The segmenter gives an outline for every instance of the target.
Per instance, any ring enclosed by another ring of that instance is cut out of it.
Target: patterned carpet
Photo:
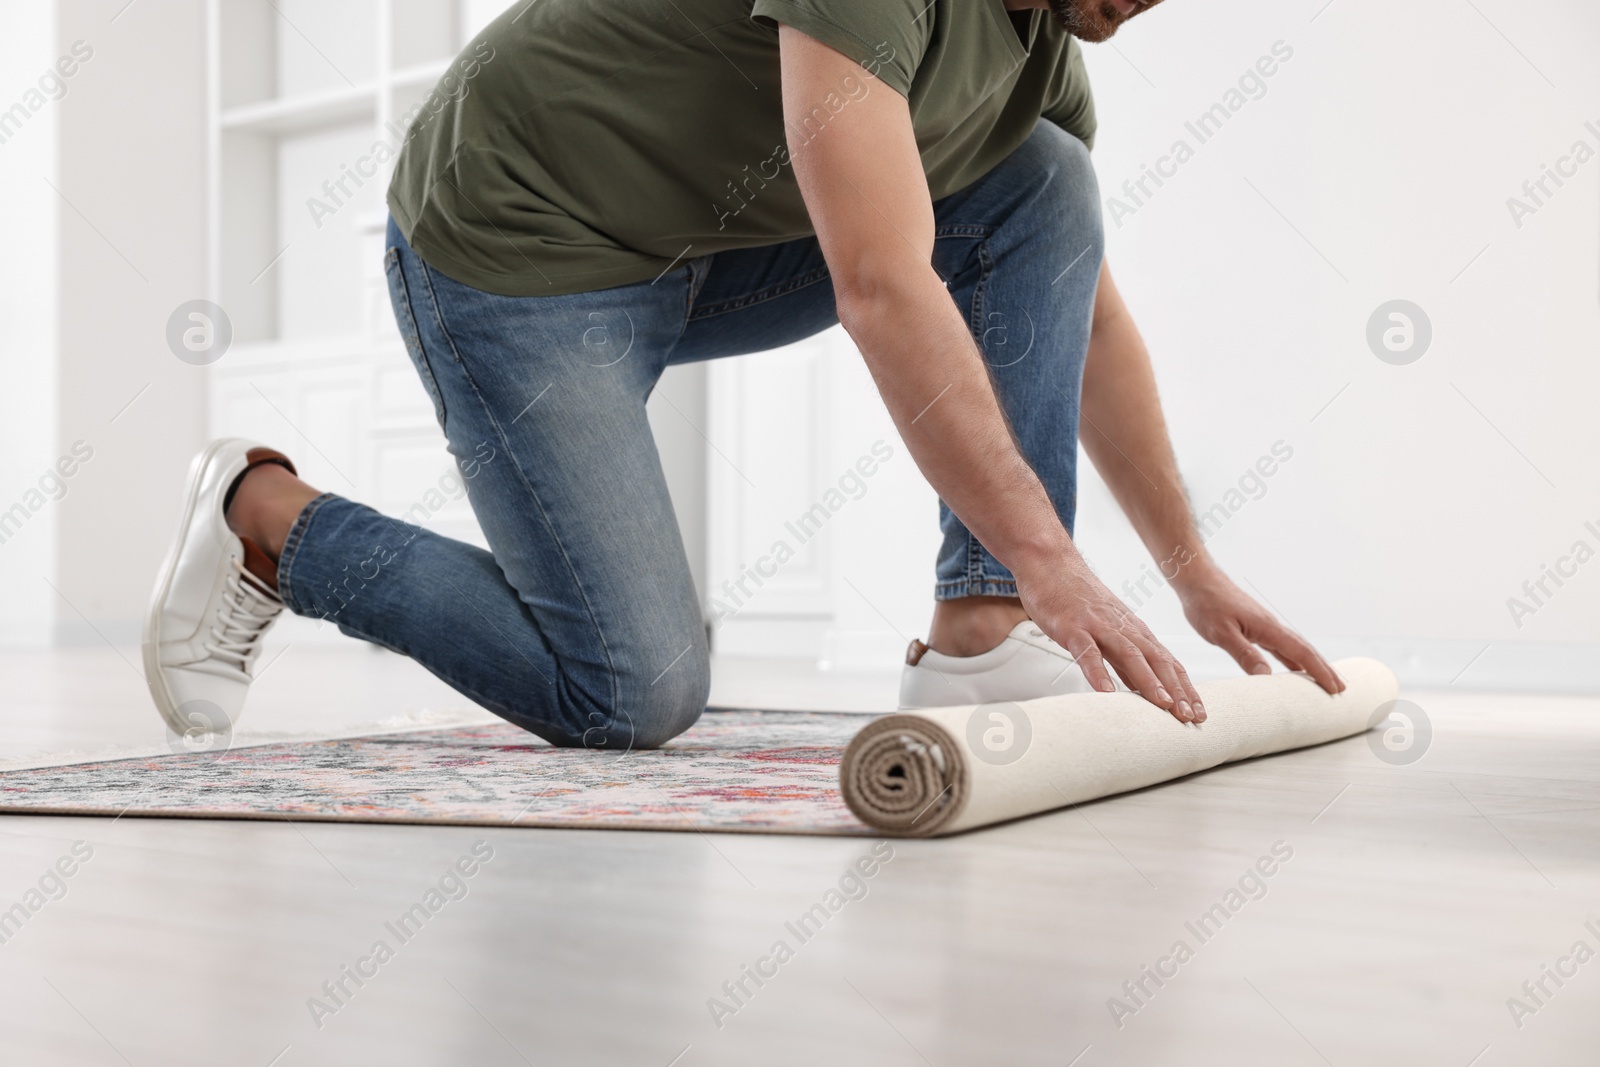
[[[0,812],[122,816],[244,818],[808,834],[867,834],[839,797],[838,765],[847,742],[872,715],[760,711],[708,711],[696,726],[660,750],[617,753],[555,748],[512,725],[497,724],[344,739],[267,745],[212,754],[184,754],[0,772]]]

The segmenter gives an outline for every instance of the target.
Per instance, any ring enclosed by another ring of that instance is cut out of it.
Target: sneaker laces
[[[258,641],[282,610],[282,602],[278,595],[235,559],[232,563],[234,572],[226,581],[221,604],[210,632],[210,640],[203,647],[215,657],[227,661],[248,681],[248,664],[258,648]]]
[[[1052,680],[1052,684],[1059,680],[1067,671],[1077,664],[1077,659],[1067,648],[1045,633],[1037,626],[1031,626],[1028,631],[1029,636],[1049,642],[1046,651],[1067,659],[1067,667]]]

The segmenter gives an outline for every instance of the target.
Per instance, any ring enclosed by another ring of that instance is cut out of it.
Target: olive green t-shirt
[[[1093,103],[1077,42],[1041,10],[1010,14],[998,0],[519,0],[475,38],[409,130],[388,194],[389,207],[414,250],[437,271],[476,288],[503,295],[557,295],[647,281],[687,258],[802,238],[814,232],[789,162],[788,145],[826,135],[834,118],[872,93],[894,92],[906,97],[932,198],[942,198],[978,180],[1024,142],[1042,116],[1091,145],[1095,127]],[[865,67],[818,101],[809,115],[787,128],[781,111],[778,23],[788,24]]]

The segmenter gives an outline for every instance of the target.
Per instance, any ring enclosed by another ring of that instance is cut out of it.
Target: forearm
[[[1211,566],[1176,466],[1148,352],[1107,268],[1102,268],[1084,376],[1079,434],[1085,450],[1165,576],[1177,586]]]
[[[917,464],[939,495],[994,557],[1020,576],[1040,566],[1056,565],[1076,552],[1038,477],[1024,459],[1012,437],[978,351],[956,306],[931,268],[908,263],[865,274],[886,279],[881,285],[865,280],[836,282],[840,319],[863,354],[891,417]]]
[[[963,317],[933,267],[934,212],[905,98],[889,92],[869,93],[831,125],[825,137],[794,137],[816,102],[863,71],[838,53],[786,26],[780,30],[785,115],[790,116],[790,158],[830,273],[839,320],[859,347],[889,411],[920,470],[968,529],[1019,579],[1041,573],[1076,555],[1043,487],[1015,443]]]

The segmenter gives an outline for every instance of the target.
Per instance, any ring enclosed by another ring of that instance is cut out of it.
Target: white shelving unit
[[[209,371],[209,419],[213,434],[249,435],[291,453],[308,481],[456,537],[482,542],[431,410],[394,325],[382,265],[389,161],[368,178],[352,177],[356,163],[381,143],[396,152],[404,136],[397,119],[423,100],[471,37],[504,7],[497,0],[207,0],[209,297],[227,311],[234,330],[233,346]]]

